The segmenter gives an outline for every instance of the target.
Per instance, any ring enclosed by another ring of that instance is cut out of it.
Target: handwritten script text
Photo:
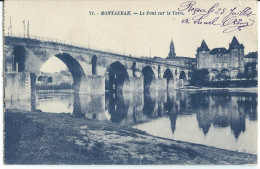
[[[242,29],[243,28],[251,26],[255,23],[255,21],[252,16],[257,14],[254,14],[251,7],[245,7],[244,9],[240,10],[236,7],[228,8],[223,7],[218,3],[216,3],[208,8],[200,8],[195,1],[186,1],[179,6],[178,11],[187,12],[191,14],[191,17],[183,19],[181,22],[185,24],[197,24],[210,25],[222,27],[224,28],[223,33],[229,33],[235,31],[241,31]]]

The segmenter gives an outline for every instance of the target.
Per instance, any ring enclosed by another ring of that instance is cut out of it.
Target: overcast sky
[[[173,39],[177,56],[195,57],[196,50],[204,38],[210,49],[217,47],[224,47],[228,48],[228,45],[231,41],[233,36],[236,36],[238,40],[244,44],[246,53],[257,50],[257,22],[254,26],[245,28],[240,31],[224,34],[222,34],[223,28],[205,25],[191,25],[182,24],[180,21],[191,14],[187,13],[183,16],[124,16],[90,16],[89,11],[99,12],[103,10],[130,10],[134,12],[147,11],[168,11],[177,10],[181,3],[186,1],[154,1],[150,2],[142,1],[137,2],[129,1],[120,2],[116,1],[112,2],[76,1],[13,1],[9,2],[5,2],[5,35],[8,31],[9,21],[11,15],[12,21],[13,33],[22,34],[24,30],[22,20],[30,21],[30,34],[39,36],[55,38],[81,44],[95,48],[99,48],[104,50],[117,51],[121,53],[131,54],[134,56],[150,56],[150,47],[152,57],[157,56],[165,58],[168,55],[171,38]],[[219,6],[229,8],[236,6],[241,9],[247,6],[255,7],[253,3],[245,1],[241,4],[235,3],[231,5],[230,1],[221,1]],[[213,5],[215,1],[197,1],[197,7],[203,7],[208,8]],[[257,12],[256,7],[253,11]]]

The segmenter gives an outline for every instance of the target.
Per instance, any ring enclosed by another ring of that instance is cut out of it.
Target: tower
[[[176,57],[176,56],[174,44],[172,38],[171,40],[170,47],[170,51],[168,55],[168,58],[171,59],[177,58]]]
[[[200,47],[197,48],[197,52],[196,56],[197,62],[197,69],[208,68],[209,65],[206,65],[210,62],[206,61],[209,59],[209,52],[210,50],[207,45],[204,39],[203,40]]]
[[[243,73],[244,69],[244,45],[239,43],[236,37],[234,36],[231,42],[230,44],[229,42],[229,49],[231,57],[232,63],[235,69],[236,68],[240,69]]]

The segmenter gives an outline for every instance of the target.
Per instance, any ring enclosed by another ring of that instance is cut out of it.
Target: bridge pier
[[[173,90],[183,88],[184,83],[183,85],[183,79],[170,79],[168,83],[168,91],[172,91]]]
[[[122,90],[124,92],[131,92],[132,90],[131,80],[129,79],[130,80],[125,80],[123,85]]]
[[[157,91],[166,91],[167,89],[167,79],[163,78],[158,78],[157,77],[156,82]]]
[[[20,109],[30,111],[35,111],[36,107],[35,100],[35,84],[36,78],[34,74],[33,73],[25,72],[12,72],[8,73],[5,73],[5,101],[5,107],[11,108],[14,109]]]
[[[5,73],[5,99],[8,100],[14,101],[21,100],[29,100],[31,99],[31,95],[35,93],[35,84],[36,78],[34,74],[33,73],[25,72],[11,72],[9,73]]]
[[[81,94],[105,94],[105,78],[104,76],[96,75],[90,75],[85,77],[83,77],[85,78],[81,79],[81,82],[79,92]]]
[[[109,114],[108,116],[105,112],[105,95],[95,94],[89,94],[91,95],[80,96],[81,101],[81,105],[84,106],[84,109],[82,109],[82,114],[83,112],[84,116],[90,119],[101,120],[105,120],[109,119]]]
[[[170,91],[176,89],[176,85],[175,87],[174,84],[176,80],[176,79],[171,78],[171,79],[168,80],[167,85],[167,90]]]
[[[176,84],[176,89],[178,89],[183,88],[184,84],[184,80],[182,79],[177,79]]]
[[[165,111],[164,110],[164,105],[162,104],[166,103],[167,99],[167,92],[165,91],[158,91],[157,94],[157,107],[158,105],[157,110],[157,115],[155,116],[160,117],[163,115],[164,115]]]
[[[155,78],[153,78],[150,85],[149,90],[152,91],[157,91],[157,79]],[[145,89],[148,89],[146,87],[145,85]]]
[[[144,81],[143,77],[131,77],[130,80],[131,82],[132,92],[142,92],[144,88],[143,87],[144,83],[143,85],[143,79]]]

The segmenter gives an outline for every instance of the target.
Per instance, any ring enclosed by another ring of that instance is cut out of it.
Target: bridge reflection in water
[[[97,120],[111,121],[118,124],[132,126],[157,136],[179,140],[207,145],[226,149],[235,150],[256,154],[257,148],[256,142],[257,138],[257,93],[239,92],[231,92],[227,90],[194,91],[174,90],[176,91],[165,92],[147,91],[143,93],[124,93],[120,92],[114,93],[107,93],[104,95],[81,95],[69,93],[37,93],[35,99],[30,102],[27,107],[25,103],[15,102],[6,102],[7,108],[17,108],[27,110],[40,110],[45,112],[62,113],[70,113],[78,117],[82,117]],[[23,105],[20,107],[16,106]]]

